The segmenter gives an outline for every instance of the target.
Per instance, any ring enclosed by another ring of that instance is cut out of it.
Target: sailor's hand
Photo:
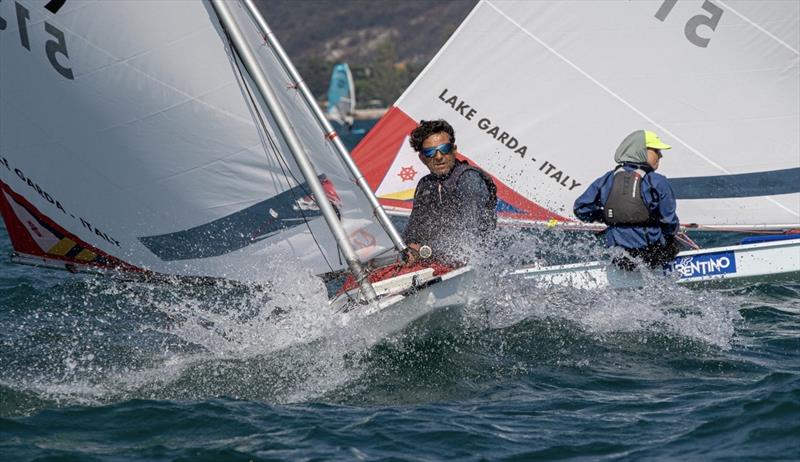
[[[681,241],[679,236],[675,235],[666,235],[665,238],[665,245],[664,249],[666,253],[670,258],[674,258],[681,250]]]
[[[406,264],[413,264],[420,258],[419,254],[420,244],[410,243],[405,250],[403,254],[403,257]]]

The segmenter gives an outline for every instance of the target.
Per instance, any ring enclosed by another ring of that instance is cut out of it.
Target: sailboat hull
[[[346,311],[347,320],[357,324],[361,335],[368,339],[378,340],[399,332],[415,322],[435,317],[437,323],[453,321],[459,319],[458,312],[471,301],[471,287],[475,279],[475,271],[468,265],[443,275],[427,279],[405,275],[395,278],[396,285],[377,302],[370,305],[347,305],[348,299],[344,294],[331,302],[332,308]],[[376,292],[382,288],[376,284]]]
[[[626,271],[604,262],[594,262],[538,267],[521,268],[510,273],[510,277],[520,278],[536,284],[566,286],[578,289],[596,289],[609,288],[618,289],[643,287],[653,276],[672,279],[679,284],[697,287],[720,286],[734,286],[767,281],[772,282],[784,280],[800,281],[800,238],[681,252],[661,275],[640,270]]]

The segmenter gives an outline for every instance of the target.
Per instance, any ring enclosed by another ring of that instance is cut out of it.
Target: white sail
[[[241,280],[261,279],[264,269],[291,258],[317,274],[346,266],[292,157],[286,154],[286,144],[245,76],[209,3],[198,1],[67,1],[55,13],[45,8],[55,2],[22,0],[0,2],[0,182],[4,193],[0,198],[0,207],[17,253],[97,267],[115,267],[178,275],[224,277]],[[365,260],[392,246],[382,229],[373,220],[371,209],[288,77],[240,4],[231,7],[244,34],[258,52],[258,57],[294,129],[309,154],[359,256]]]
[[[408,208],[419,172],[417,159],[404,138],[419,119],[446,118],[455,128],[460,152],[497,179],[502,214],[510,218],[571,221],[573,200],[596,178],[613,167],[613,153],[622,139],[637,128],[655,131],[675,149],[666,152],[659,171],[669,178],[678,198],[678,214],[683,224],[745,228],[798,226],[800,216],[800,1],[693,0],[633,1],[518,1],[482,0],[428,66],[353,154],[378,196],[387,205]]]

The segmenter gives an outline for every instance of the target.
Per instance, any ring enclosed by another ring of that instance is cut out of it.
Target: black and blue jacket
[[[605,233],[606,247],[619,246],[629,249],[639,249],[652,245],[665,245],[667,236],[673,236],[679,231],[679,221],[676,211],[676,199],[666,177],[655,172],[646,164],[623,163],[622,168],[626,171],[643,170],[647,172],[641,183],[642,200],[650,213],[651,221],[637,225],[610,225]],[[577,198],[574,204],[574,212],[577,218],[585,222],[604,222],[603,206],[607,203],[613,183],[615,168],[594,181],[582,195]]]

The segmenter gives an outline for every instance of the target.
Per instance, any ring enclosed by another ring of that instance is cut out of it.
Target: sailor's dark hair
[[[427,121],[421,120],[419,124],[410,134],[409,142],[412,148],[418,153],[422,151],[422,146],[425,139],[434,134],[444,132],[448,134],[451,143],[455,143],[455,135],[452,126],[446,121],[442,119]]]

